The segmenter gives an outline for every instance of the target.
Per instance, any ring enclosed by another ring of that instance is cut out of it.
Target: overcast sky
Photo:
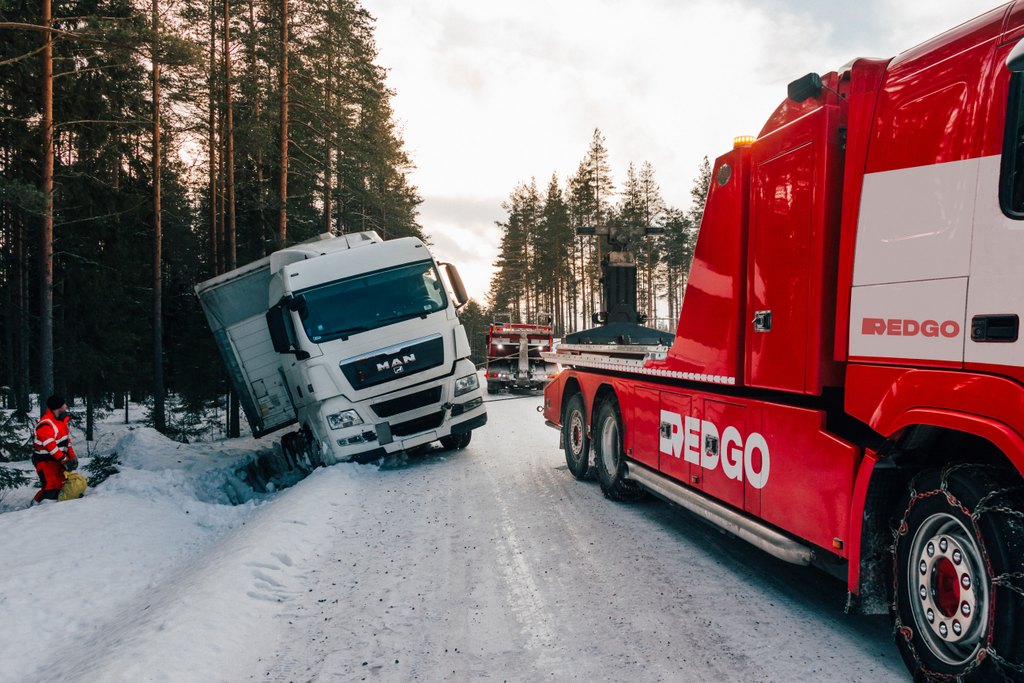
[[[690,203],[689,190],[703,155],[713,159],[728,150],[736,135],[756,134],[786,93],[786,84],[812,70],[824,74],[857,57],[889,57],[998,5],[997,0],[646,0],[612,2],[608,0],[362,0],[376,20],[380,64],[389,70],[388,83],[397,93],[392,105],[416,168],[411,177],[423,197],[421,220],[438,258],[456,263],[473,297],[484,301],[500,237],[501,205],[518,182],[534,177],[543,189],[554,172],[562,182],[578,168],[596,127],[605,135],[616,188],[621,187],[629,162],[651,161],[667,204],[685,209]]]

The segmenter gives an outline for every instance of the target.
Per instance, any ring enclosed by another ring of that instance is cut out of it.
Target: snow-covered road
[[[80,614],[54,660],[38,669],[23,662],[38,661],[0,642],[0,680],[334,681],[547,680],[614,681],[896,681],[908,678],[890,639],[887,618],[844,616],[844,585],[815,570],[787,565],[709,527],[687,513],[656,500],[621,505],[605,500],[595,482],[578,483],[566,471],[556,432],[543,426],[538,396],[489,403],[489,423],[463,452],[429,454],[393,470],[350,464],[324,469],[217,528],[217,537],[195,553],[174,552],[148,583],[137,579],[107,596],[120,602],[90,623]],[[20,515],[65,515],[64,525],[75,524],[74,505],[83,513],[106,498],[9,513],[1,523]],[[3,667],[6,653],[22,664],[21,672]],[[16,589],[0,563],[4,591]],[[102,590],[98,580],[85,583],[94,592]],[[90,595],[89,604],[103,604],[103,596]]]
[[[251,673],[255,680],[466,680],[865,681],[906,680],[906,673],[891,643],[886,619],[843,616],[844,586],[816,571],[787,565],[721,534],[685,513],[657,500],[623,506],[604,499],[596,483],[578,483],[566,472],[556,431],[538,427],[540,397],[489,403],[490,423],[461,454],[426,458],[400,470],[362,473],[359,487],[332,509],[333,531],[323,542],[305,594],[300,593],[281,610],[279,646]]]

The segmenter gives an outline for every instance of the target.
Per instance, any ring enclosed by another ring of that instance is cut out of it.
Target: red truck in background
[[[606,497],[624,501],[652,491],[788,562],[817,565],[847,581],[850,611],[892,614],[895,642],[916,680],[1024,680],[1024,347],[1018,330],[1024,305],[1024,0],[1000,7],[891,59],[858,59],[822,77],[812,73],[796,81],[756,138],[741,141],[716,161],[676,335],[669,345],[633,343],[625,332],[615,344],[563,343],[545,358],[565,368],[544,392],[546,423],[559,429],[569,471],[580,480],[594,470]]]
[[[485,376],[489,394],[514,389],[534,390],[543,388],[555,375],[556,367],[541,357],[541,353],[551,351],[553,347],[552,327],[545,325],[494,323],[489,329]]]

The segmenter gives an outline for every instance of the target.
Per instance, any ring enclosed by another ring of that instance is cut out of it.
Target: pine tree
[[[703,215],[705,203],[710,189],[711,179],[711,167],[707,156],[705,156],[698,168],[698,173],[690,192],[692,200],[691,206],[688,212],[688,216],[692,224],[697,228],[699,228]]]
[[[574,234],[570,224],[568,207],[558,182],[557,175],[553,173],[548,185],[541,212],[534,255],[534,269],[538,276],[538,285],[546,295],[546,306],[554,321],[554,333],[558,336],[564,335],[567,327],[567,285],[571,283],[571,250]]]
[[[612,216],[612,199],[614,195],[614,189],[604,135],[595,127],[590,147],[585,158],[585,163],[589,170],[589,178],[593,208],[594,225],[599,227],[609,224]],[[587,241],[591,256],[587,273],[590,284],[591,311],[605,309],[603,288],[599,284],[601,276],[600,265],[602,258],[602,251],[607,251],[610,247],[607,243],[602,250],[602,239]]]
[[[491,287],[490,308],[497,313],[511,312],[509,322],[518,323],[531,321],[535,312],[536,288],[533,254],[541,220],[541,202],[535,180],[531,179],[531,184],[520,183],[502,206],[508,215],[507,222],[497,224],[503,231],[496,268],[497,272]]]
[[[641,167],[639,179],[640,221],[644,227],[660,227],[665,215],[666,207],[651,164],[646,160]],[[657,284],[659,264],[661,263],[664,246],[663,236],[647,236],[644,241],[644,249],[641,253],[646,295],[645,299],[647,316],[652,325],[657,321]]]

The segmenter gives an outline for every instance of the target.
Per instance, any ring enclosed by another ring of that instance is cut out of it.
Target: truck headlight
[[[474,373],[463,377],[456,380],[454,394],[457,397],[475,390],[479,388],[478,376]]]
[[[355,410],[348,409],[337,413],[330,414],[326,416],[327,421],[331,429],[341,429],[363,424],[363,420]]]

